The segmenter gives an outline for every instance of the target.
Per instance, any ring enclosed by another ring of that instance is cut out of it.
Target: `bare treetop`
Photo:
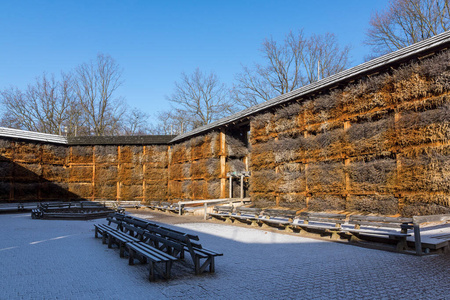
[[[266,65],[255,64],[253,68],[243,66],[243,71],[236,76],[237,83],[233,86],[232,95],[236,103],[243,108],[247,108],[268,100],[280,95],[290,92],[300,87],[318,80],[318,74],[323,78],[341,71],[345,69],[349,63],[348,57],[349,47],[340,47],[334,34],[330,33],[323,35],[313,35],[306,39],[302,30],[295,34],[291,31],[285,38],[284,43],[280,45],[272,38],[267,39],[263,42],[261,51],[266,61]]]
[[[382,55],[399,49],[441,33],[450,29],[450,9],[449,0],[391,0],[386,10],[374,13],[370,20],[370,27],[367,33],[366,44],[373,46],[373,51],[375,55]]]

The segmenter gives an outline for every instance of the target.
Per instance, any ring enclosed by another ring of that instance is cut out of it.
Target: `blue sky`
[[[231,86],[236,73],[241,72],[241,65],[251,65],[262,60],[259,50],[264,39],[271,36],[282,43],[285,34],[292,30],[304,29],[306,34],[331,32],[336,34],[341,45],[350,45],[352,66],[362,63],[365,55],[370,54],[370,48],[363,45],[371,13],[386,8],[388,0],[363,0],[231,1],[81,1],[13,1],[0,0],[0,90],[12,85],[24,89],[37,76],[71,70],[81,63],[91,61],[99,52],[111,55],[123,69],[124,84],[117,93],[125,98],[128,104],[152,115],[158,111],[167,110],[170,106],[164,97],[172,93],[175,81],[179,80],[181,72],[191,73],[198,67],[205,72],[214,71],[224,83]]]

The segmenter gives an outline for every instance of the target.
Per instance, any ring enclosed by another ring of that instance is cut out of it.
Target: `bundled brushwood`
[[[260,193],[273,192],[277,190],[280,182],[280,174],[277,174],[275,170],[271,169],[264,169],[262,170],[252,171],[250,178],[250,188],[251,192]]]
[[[187,157],[186,148],[184,143],[180,144],[177,144],[172,147],[171,152],[171,164],[183,162],[187,160],[188,159]]]
[[[191,176],[193,179],[197,179],[204,178],[208,176],[207,167],[206,165],[207,161],[206,159],[200,159],[202,160],[193,161],[191,165]]]
[[[115,184],[109,184],[104,183],[100,184],[96,184],[94,187],[94,194],[96,199],[116,199],[117,197],[117,185]]]
[[[70,182],[92,182],[93,178],[93,167],[91,166],[71,166],[70,171],[69,183]]]
[[[13,175],[15,180],[19,180],[23,182],[30,182],[39,181],[39,176],[43,175],[42,174],[42,166],[39,164],[16,163],[15,163],[13,167],[14,167]]]
[[[295,193],[304,192],[306,189],[306,177],[304,165],[300,163],[285,163],[287,164],[280,165],[279,168],[280,181],[279,184],[278,191],[284,193]]]
[[[144,162],[147,164],[153,166],[151,167],[167,168],[168,164],[168,147],[166,146],[154,145],[152,146],[146,146],[144,158]]]
[[[42,178],[53,182],[64,182],[68,179],[69,173],[69,168],[68,170],[65,166],[59,165],[49,165],[45,164],[47,165],[42,165]],[[1,176],[1,170],[0,172],[0,178]],[[0,170],[1,168],[1,163],[0,165]]]
[[[254,206],[258,208],[265,208],[276,207],[276,198],[275,194],[259,193],[251,193],[251,200]]]
[[[330,195],[326,194],[324,195],[314,195],[309,199],[308,204],[308,210],[313,211],[328,211],[345,210],[346,208],[346,200],[342,196],[336,195]]]
[[[424,144],[425,143],[448,142],[450,139],[450,104],[447,103],[436,109],[419,112],[407,112],[401,114],[401,117],[397,124],[396,138],[395,142],[396,146],[401,147]]]
[[[227,156],[230,157],[237,158],[241,158],[247,156],[249,152],[247,147],[243,141],[228,134],[226,136]]]
[[[401,208],[401,212],[403,216],[408,217],[422,215],[450,214],[450,194],[443,195],[435,194],[428,194],[421,194],[409,195],[404,197],[404,204]]]
[[[184,178],[183,175],[183,164],[171,164],[169,170],[169,179],[172,180],[181,180]]]
[[[190,141],[191,155],[191,159],[200,159],[208,155],[209,153],[209,148],[207,144],[205,142],[205,136],[201,135],[203,136],[197,136],[188,140]]]
[[[440,95],[423,98],[401,103],[398,104],[397,108],[400,113],[407,112],[405,113],[412,112],[423,112],[428,110],[439,109],[445,105],[449,105],[450,101],[450,97],[446,94]]]
[[[310,113],[308,116],[307,124],[312,124],[325,122],[331,119],[339,118],[343,112],[339,109],[339,105],[341,101],[342,90],[334,90],[328,94],[322,95],[316,98],[312,101],[312,105]]]
[[[183,178],[189,178],[192,176],[191,169],[191,165],[193,165],[189,162],[182,164],[182,174]]]
[[[5,161],[9,160],[13,158],[13,148],[12,143],[8,140],[7,140],[0,138],[0,161]]]
[[[46,164],[66,164],[67,162],[68,152],[69,154],[68,148],[64,145],[60,145],[44,144],[41,146],[42,152],[42,162]]]
[[[13,176],[13,170],[14,166],[13,162],[1,162],[0,160],[0,180],[8,180],[12,178]]]
[[[304,151],[306,142],[306,139],[302,137],[296,138],[282,138],[277,141],[271,143],[274,155],[274,160],[276,163],[296,161],[301,159],[304,155]]]
[[[383,215],[394,215],[399,213],[399,202],[397,198],[392,195],[375,194],[373,195],[351,195],[349,200],[349,204],[347,209],[355,211],[367,213],[371,213]]]
[[[91,146],[72,146],[70,150],[71,153],[70,160],[71,163],[92,163],[93,161],[93,147]]]
[[[392,77],[392,84],[391,101],[394,103],[399,103],[407,101],[414,99],[418,99],[427,96],[429,89],[430,82],[426,80],[426,76],[420,76],[419,72],[420,67],[418,63],[414,63],[409,65],[399,68],[393,71]]]
[[[419,74],[424,77],[431,82],[429,87],[430,93],[437,94],[441,94],[450,91],[450,51],[446,50],[441,53],[430,58],[426,59],[421,62],[419,70]]]
[[[220,179],[214,179],[216,180],[211,180],[207,182],[207,187],[209,198],[210,199],[216,199],[220,198],[221,190],[221,186]]]
[[[254,144],[258,142],[264,142],[272,138],[271,132],[273,134],[275,125],[272,121],[273,115],[272,113],[264,113],[253,117],[250,124],[251,128],[251,143]]]
[[[160,181],[167,182],[169,174],[167,169],[155,168],[148,167],[146,166],[144,174],[144,179],[147,180],[155,180]]]
[[[144,160],[143,157],[143,146],[134,146],[128,145],[126,146],[122,146],[120,147],[119,160],[121,163],[125,163],[142,164]]]
[[[0,200],[8,200],[10,199],[11,185],[9,182],[0,181]]]
[[[168,189],[167,182],[153,181],[147,181],[145,187],[145,193],[144,198],[147,202],[148,204],[150,201],[159,200],[166,200],[168,197]]]
[[[117,146],[105,145],[96,145],[94,149],[95,157],[95,162],[98,163],[104,163],[117,164],[118,160],[118,148]]]
[[[132,163],[123,163],[122,165],[121,163],[118,173],[118,180],[122,183],[128,185],[142,184],[142,182],[144,178],[142,165],[136,165]]]
[[[288,193],[290,194],[283,194],[280,196],[279,205],[281,207],[300,210],[298,209],[304,209],[307,207],[306,202],[306,198],[304,194],[292,193]]]
[[[285,107],[280,108],[275,112],[273,121],[275,124],[275,131],[279,133],[285,132],[289,132],[298,131],[299,123],[299,119],[302,109],[301,105],[297,103],[293,103]]]
[[[15,182],[13,186],[14,190],[14,199],[20,201],[36,201],[37,198],[38,200],[39,194],[40,185],[39,183],[35,183],[29,182],[30,183]]]
[[[339,104],[342,108],[342,113],[350,115],[364,113],[381,108],[387,107],[387,98],[389,98],[389,88],[387,85],[390,79],[390,75],[385,73],[358,81],[357,83],[346,86],[343,90]]]
[[[220,175],[221,170],[220,167],[220,159],[218,158],[209,158],[206,163],[207,172],[208,174],[208,178],[218,178]]]
[[[236,172],[238,173],[246,171],[246,166],[242,160],[238,159],[231,159],[227,161],[227,172]]]
[[[40,145],[36,143],[26,142],[15,142],[14,153],[14,161],[30,163],[38,163],[40,160]]]
[[[61,200],[69,201],[72,199],[77,198],[77,196],[72,194],[68,191],[68,184],[66,183],[45,182],[40,184],[40,191],[41,201],[56,200],[62,201]]]
[[[220,145],[220,136],[219,132],[215,131],[209,132],[211,133],[206,134],[205,141],[209,146],[209,151],[208,156],[211,157],[216,157],[220,155],[220,150],[221,152]]]
[[[450,146],[441,146],[443,147],[422,148],[403,153],[399,158],[400,166],[398,169],[398,181],[397,186],[398,190],[403,191],[428,192],[439,192],[450,193]]]
[[[343,193],[344,189],[345,178],[344,171],[344,166],[342,162],[338,161],[323,161],[325,162],[309,163],[306,172],[307,184],[309,192],[328,193]]]
[[[143,188],[142,183],[139,185],[121,185],[120,188],[120,200],[125,201],[138,200],[142,200],[143,196]]]
[[[192,199],[192,181],[190,180],[186,180],[182,182],[182,198],[185,199]]]
[[[274,142],[269,140],[269,142],[257,144],[252,146],[251,156],[251,164],[252,170],[257,170],[263,168],[275,168],[275,158],[273,150],[273,146]]]
[[[306,156],[311,159],[321,159],[331,157],[341,157],[342,155],[344,143],[344,132],[343,127],[339,129],[332,130],[330,131],[326,131],[322,133],[317,133],[317,135],[311,135],[306,138],[306,143],[303,144],[303,146],[306,151]]]
[[[69,183],[68,185],[70,194],[71,192],[76,197],[88,199],[86,198],[92,198],[93,194],[93,187],[92,183]]]
[[[192,199],[194,200],[203,199],[207,199],[208,197],[208,189],[206,181],[202,180],[193,180],[191,186]]]
[[[394,116],[390,115],[389,117],[372,122],[368,122],[353,124],[351,126],[346,132],[347,140],[348,141],[345,145],[345,152],[350,156],[359,156],[367,154],[376,154],[380,155],[389,151],[395,137],[391,137],[394,133]]]
[[[368,161],[361,159],[353,161],[346,167],[346,171],[349,175],[349,184],[352,193],[373,192],[380,192],[382,193],[393,192],[396,184],[396,160],[388,157],[383,158],[376,158]]]
[[[117,183],[118,179],[118,169],[116,165],[107,165],[103,164],[101,165],[96,165],[95,168],[95,183],[98,184],[102,183],[110,185],[113,185]]]
[[[182,181],[169,181],[168,187],[168,191],[169,199],[173,199],[175,198],[179,199],[183,198],[182,191]]]

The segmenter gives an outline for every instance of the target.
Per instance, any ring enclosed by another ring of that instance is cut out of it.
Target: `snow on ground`
[[[77,221],[32,220],[29,213],[0,215],[0,299],[164,299],[168,298],[203,299],[356,299],[404,298],[415,299],[450,299],[450,255],[438,255],[419,257],[376,250],[241,227],[210,223],[200,223],[178,224],[177,228],[200,236],[200,241],[205,247],[224,252],[224,257],[216,257],[216,274],[193,275],[193,266],[190,261],[175,263],[172,270],[174,277],[171,281],[147,282],[147,267],[143,265],[128,266],[128,259],[120,259],[117,248],[109,249],[94,237],[93,224],[105,220]]]

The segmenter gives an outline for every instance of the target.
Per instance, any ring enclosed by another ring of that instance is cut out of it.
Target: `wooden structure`
[[[450,212],[450,112],[450,49],[450,31],[352,68],[179,136],[117,137],[81,137],[72,139],[8,129],[0,129],[0,202],[45,201],[53,199],[130,200],[145,202],[227,198],[231,189],[233,198],[241,197],[241,185],[237,180],[227,180],[227,173],[252,174],[243,181],[245,197],[249,196],[256,207],[280,207],[297,210],[322,211],[355,211],[363,213],[410,216],[414,215],[445,214]]]

